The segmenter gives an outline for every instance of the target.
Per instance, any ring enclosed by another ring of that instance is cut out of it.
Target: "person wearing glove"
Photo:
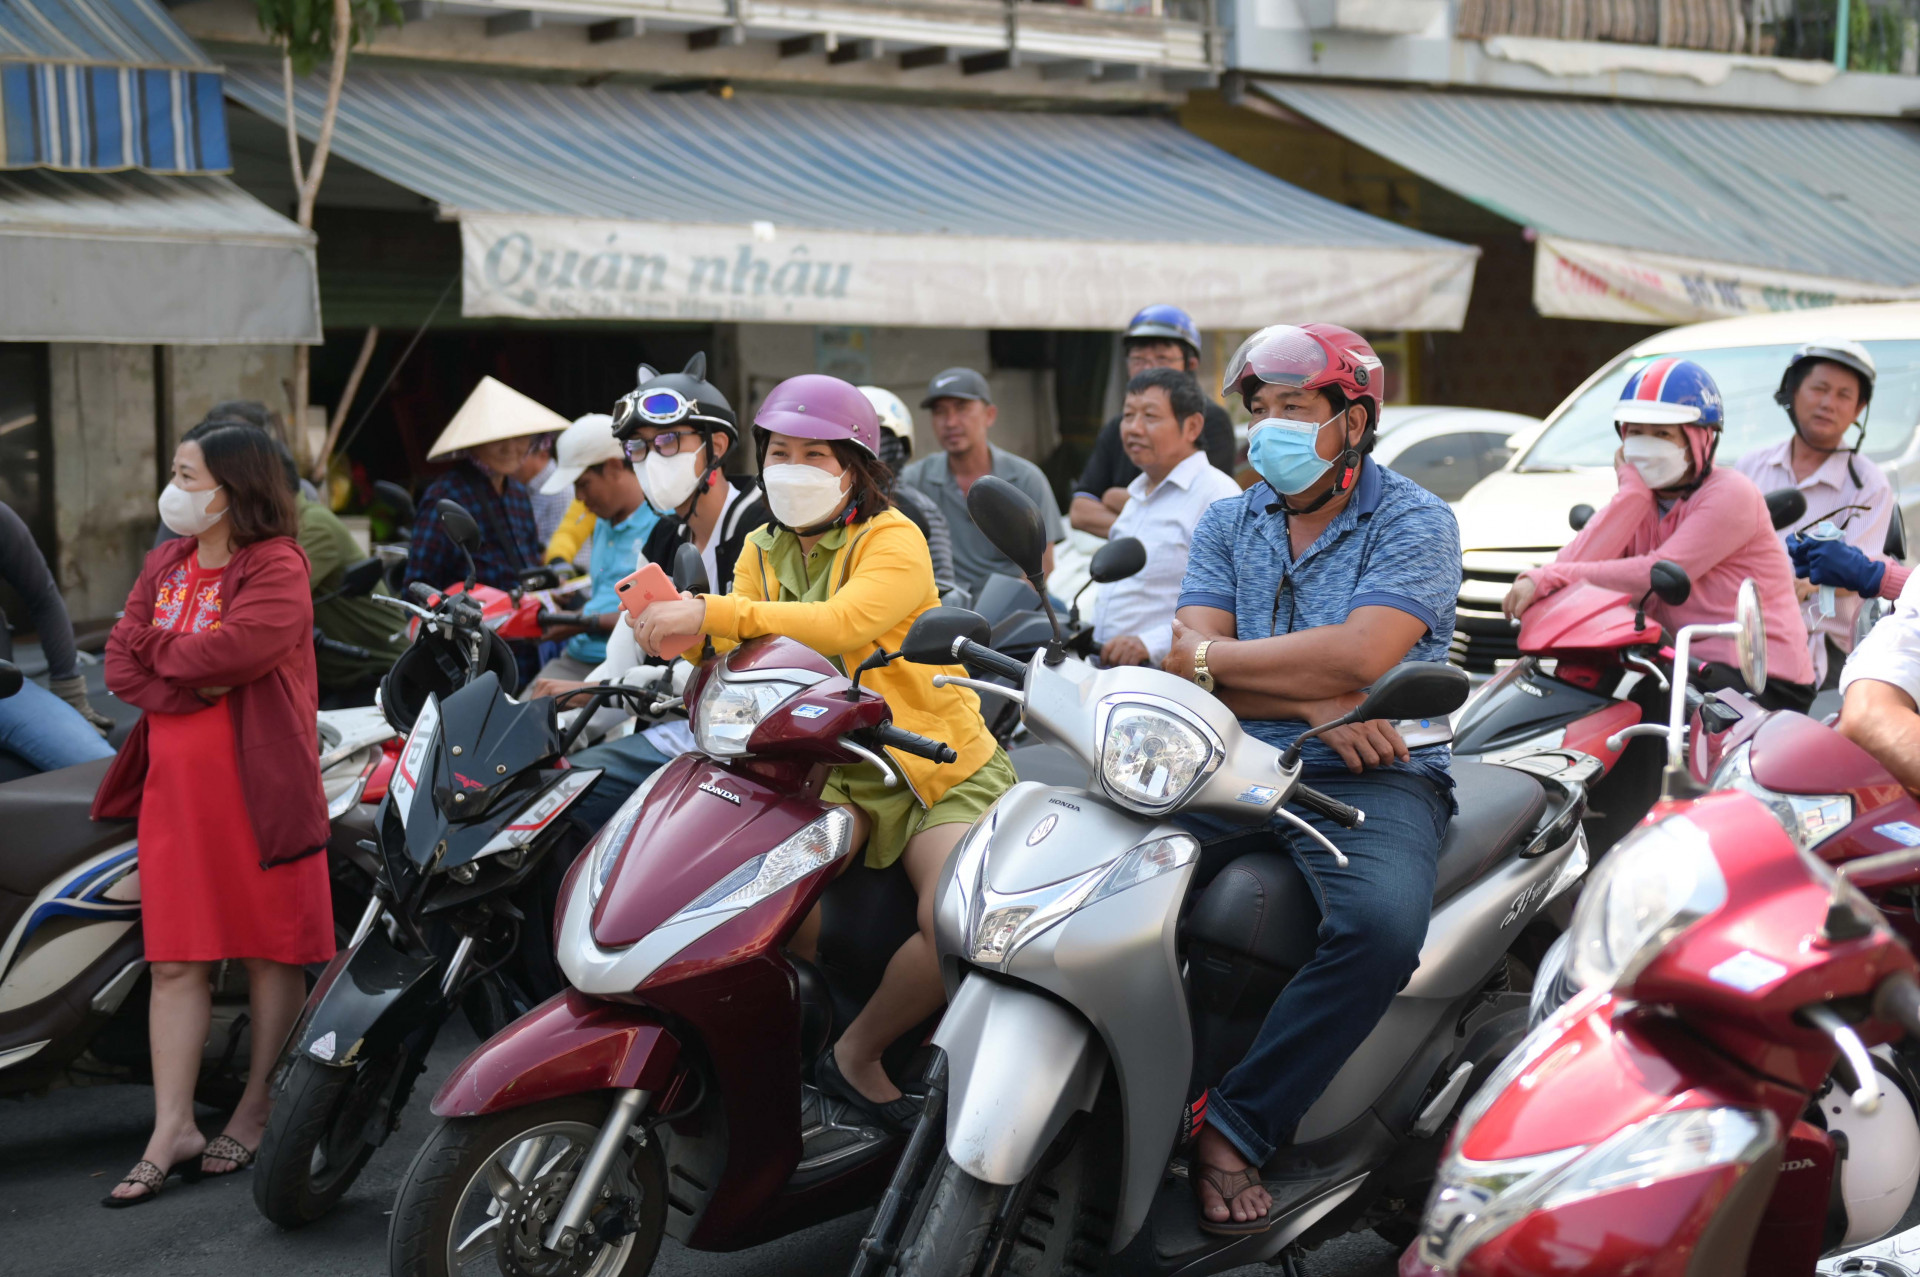
[[[1797,576],[1806,579],[1813,585],[1849,590],[1864,598],[1898,599],[1912,573],[1908,566],[1873,557],[1847,541],[1823,541],[1797,536],[1788,541],[1788,550]]]
[[[114,722],[94,709],[89,702],[84,675],[79,670],[71,622],[52,574],[24,521],[8,506],[0,502],[0,575],[24,601],[48,663],[49,687],[28,681],[17,695],[0,700],[0,749],[42,772],[112,756],[115,751],[104,739]],[[0,658],[11,658],[11,640],[4,613],[0,613]]]

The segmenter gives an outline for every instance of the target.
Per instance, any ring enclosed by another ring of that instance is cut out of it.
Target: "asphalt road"
[[[26,1099],[0,1100],[0,1272],[35,1277],[248,1277],[385,1277],[387,1215],[401,1177],[433,1122],[423,1103],[411,1106],[398,1131],[377,1154],[333,1215],[296,1233],[280,1232],[255,1213],[248,1173],[188,1186],[176,1178],[158,1200],[135,1209],[108,1211],[96,1204],[141,1153],[151,1120],[151,1091],[143,1086],[109,1086],[59,1090]],[[847,1271],[867,1218],[857,1214],[756,1249],[725,1256],[691,1252],[668,1240],[653,1271],[661,1277],[812,1277]],[[1314,1254],[1306,1268],[1313,1277],[1391,1277],[1396,1256],[1388,1245],[1368,1233],[1343,1239]],[[449,1023],[415,1098],[427,1096],[475,1042],[463,1022]],[[217,1132],[220,1114],[202,1109],[202,1125],[209,1135]],[[1271,1277],[1272,1269],[1261,1266],[1238,1270],[1243,1277]]]

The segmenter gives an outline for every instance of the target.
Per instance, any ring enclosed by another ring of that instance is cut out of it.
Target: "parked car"
[[[1723,396],[1727,424],[1717,454],[1723,462],[1786,437],[1791,426],[1772,398],[1789,357],[1803,343],[1837,335],[1865,343],[1880,371],[1862,449],[1886,471],[1909,527],[1920,526],[1920,336],[1920,303],[1887,303],[1751,316],[1678,327],[1645,339],[1602,367],[1560,405],[1536,434],[1515,440],[1515,454],[1504,468],[1475,484],[1455,506],[1461,530],[1465,578],[1459,598],[1452,658],[1474,674],[1488,674],[1517,655],[1513,628],[1500,614],[1501,601],[1519,572],[1550,560],[1573,535],[1568,512],[1578,504],[1603,507],[1617,489],[1611,462],[1618,445],[1612,421],[1613,406],[1631,372],[1657,356],[1680,355],[1699,362],[1713,375]]]
[[[1502,469],[1511,456],[1512,437],[1541,426],[1539,419],[1513,413],[1483,409],[1422,405],[1386,406],[1382,412],[1373,458],[1449,502],[1456,502],[1484,478]]]

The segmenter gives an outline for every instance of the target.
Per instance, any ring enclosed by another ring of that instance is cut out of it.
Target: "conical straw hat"
[[[500,440],[564,431],[570,423],[566,418],[490,376],[484,376],[427,453],[429,460],[457,451]]]

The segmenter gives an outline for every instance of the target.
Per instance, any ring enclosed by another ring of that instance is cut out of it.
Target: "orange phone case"
[[[656,563],[648,563],[616,584],[622,608],[637,619],[651,603],[679,600],[680,595],[663,569]],[[692,635],[674,645],[662,646],[661,655],[669,660],[699,644],[702,636]]]

